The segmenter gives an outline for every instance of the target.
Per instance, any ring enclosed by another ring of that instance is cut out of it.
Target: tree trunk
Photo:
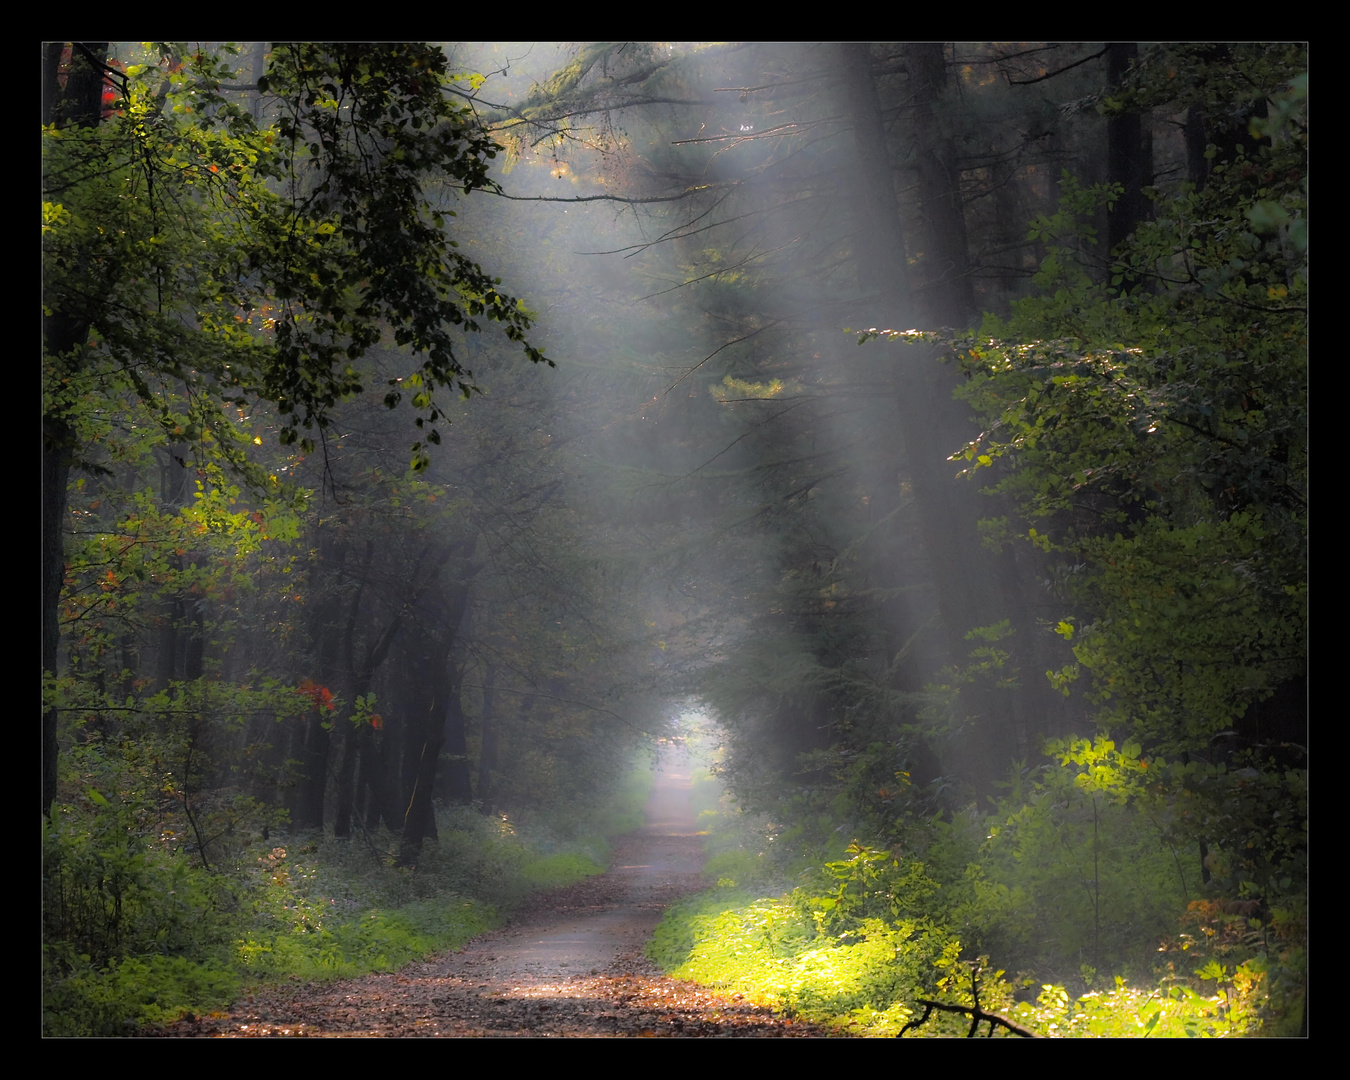
[[[347,545],[333,538],[332,531],[321,527],[315,576],[327,579],[315,583],[322,595],[310,623],[313,669],[309,676],[317,686],[330,687],[339,682],[339,651],[345,643],[344,636],[354,632],[354,619],[350,608],[359,608],[361,597],[359,584],[351,601],[345,624],[341,623]],[[292,819],[297,828],[323,829],[332,726],[339,717],[317,706],[307,712],[304,719],[301,767],[292,807]]]
[[[1200,105],[1189,107],[1184,129],[1188,168],[1188,177],[1198,190],[1203,190],[1214,165],[1233,161],[1240,155],[1251,157],[1259,145],[1270,140],[1251,136],[1250,121],[1253,116],[1266,117],[1268,105],[1265,97],[1259,97],[1244,108],[1211,115]],[[1201,63],[1223,69],[1233,69],[1232,48],[1224,43],[1199,47],[1197,57]],[[1205,156],[1210,145],[1215,147],[1213,161]]]
[[[903,472],[910,480],[925,555],[934,584],[946,667],[963,667],[973,646],[965,636],[971,629],[1000,621],[999,588],[993,560],[979,545],[977,494],[969,485],[959,485],[949,455],[976,434],[963,407],[953,399],[959,375],[927,347],[883,345],[888,350],[904,456]],[[841,69],[854,128],[859,167],[850,174],[858,188],[853,200],[858,218],[858,274],[861,291],[878,296],[875,325],[902,328],[913,325],[902,224],[867,45],[841,45]],[[965,729],[961,744],[955,746],[953,761],[975,783],[989,783],[1005,770],[1015,744],[1011,701],[978,683],[962,691],[953,725]],[[961,310],[960,296],[935,304],[935,310]]]
[[[483,814],[489,814],[493,811],[492,772],[498,768],[497,733],[494,724],[494,668],[491,664],[485,666],[481,722],[481,739],[478,781],[478,796]]]
[[[356,729],[349,724],[345,727],[337,785],[337,802],[334,826],[335,837],[346,838],[350,836],[352,813],[356,795],[355,773],[358,754],[366,758],[372,745],[372,730],[367,727]],[[357,601],[354,601],[347,631],[347,665],[350,676],[348,691],[353,707],[357,698],[368,696],[375,673],[385,660],[401,625],[402,615],[394,618],[368,652],[361,666],[357,668],[353,665],[352,652]],[[368,544],[368,556],[373,549]]]
[[[450,667],[448,695],[446,705],[442,754],[444,768],[440,792],[446,802],[459,805],[467,805],[472,801],[471,766],[467,742],[467,725],[462,702],[463,671],[459,665],[455,664]]]
[[[78,437],[67,411],[75,403],[63,400],[58,390],[50,407],[44,412],[42,437],[42,661],[44,680],[58,673],[60,637],[59,620],[60,598],[65,576],[64,532],[69,474],[75,463]],[[109,43],[72,43],[72,54],[64,89],[60,83],[60,68],[64,42],[45,46],[43,73],[43,122],[61,127],[94,127],[100,118],[104,63]],[[74,374],[82,364],[78,352],[88,339],[89,322],[64,311],[43,317],[44,379],[55,391],[61,384],[64,373]],[[44,707],[42,723],[42,788],[43,814],[49,817],[57,790],[58,714],[55,706]]]
[[[975,316],[975,301],[969,273],[968,240],[962,203],[956,146],[937,116],[949,81],[943,43],[908,44],[904,50],[913,92],[921,219],[927,233],[926,254],[920,269],[926,279],[921,297],[929,326],[961,329]]]
[[[1151,182],[1150,169],[1147,159],[1142,118],[1138,111],[1111,116],[1107,125],[1108,147],[1108,181],[1121,186],[1123,192],[1108,212],[1108,250],[1114,252],[1148,216],[1149,204],[1143,193],[1144,188]],[[1107,46],[1108,84],[1111,90],[1118,88],[1138,56],[1138,46],[1134,43],[1112,43]],[[1137,282],[1131,277],[1121,283],[1121,291],[1129,291]]]
[[[405,773],[411,779],[398,861],[402,866],[416,863],[424,839],[436,837],[433,801],[438,761],[448,733],[458,729],[461,746],[463,738],[463,715],[459,698],[461,677],[457,666],[452,667],[451,657],[467,607],[472,570],[458,562],[470,554],[476,541],[470,539],[451,546],[442,564],[452,566],[461,576],[451,584],[443,584],[419,604],[426,616],[417,641],[416,655],[409,658],[419,677],[413,686],[415,704],[408,712],[408,730],[405,748]]]

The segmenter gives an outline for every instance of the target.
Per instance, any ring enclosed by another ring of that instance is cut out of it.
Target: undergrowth
[[[383,833],[348,841],[273,831],[269,841],[239,846],[208,870],[186,847],[138,827],[137,809],[107,799],[63,808],[43,833],[43,1034],[50,1036],[127,1035],[139,1027],[223,1009],[248,988],[289,978],[318,981],[390,970],[434,952],[454,949],[500,922],[504,914],[531,892],[564,886],[603,871],[608,861],[607,836],[635,827],[650,783],[638,770],[613,805],[589,818],[535,815],[519,821],[460,808],[438,812],[438,841],[426,843],[415,869],[394,866],[397,838]]]
[[[815,834],[778,830],[767,817],[741,812],[727,801],[714,808],[706,776],[702,822],[709,832],[706,871],[719,885],[669,908],[649,948],[649,955],[672,975],[733,992],[812,1021],[871,1036],[894,1036],[924,1013],[921,998],[969,1007],[975,978],[981,1007],[1050,1037],[1222,1037],[1297,1033],[1305,982],[1305,918],[1300,898],[1270,911],[1254,901],[1189,900],[1172,852],[1148,831],[1158,825],[1103,798],[1068,798],[1055,780],[1013,792],[989,814],[950,815],[920,823],[886,851],[838,839],[849,823],[817,809]],[[969,1018],[937,1012],[906,1036],[965,1036]]]

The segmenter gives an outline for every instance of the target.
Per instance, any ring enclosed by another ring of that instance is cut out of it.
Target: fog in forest
[[[44,45],[44,993],[48,1034],[109,1033],[131,1011],[89,1004],[131,964],[220,964],[239,941],[272,941],[243,917],[316,934],[340,910],[467,898],[509,909],[542,859],[604,867],[603,837],[625,831],[661,753],[693,749],[710,830],[710,882],[774,897],[834,950],[891,940],[901,975],[818,1013],[805,990],[791,1007],[896,1034],[925,997],[951,998],[996,967],[986,1000],[1042,1032],[1063,984],[1083,1032],[1117,1008],[1144,1034],[1174,1022],[1138,986],[1225,996],[1176,1021],[1219,1034],[1306,1032],[1306,48],[1291,45],[502,43],[407,46]],[[282,945],[255,945],[257,977],[284,977]]]

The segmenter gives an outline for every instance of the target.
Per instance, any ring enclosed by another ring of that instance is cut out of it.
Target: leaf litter
[[[702,843],[684,812],[668,803],[663,822],[615,840],[611,870],[568,887],[532,896],[507,926],[474,940],[458,952],[439,955],[394,972],[326,983],[285,983],[241,998],[229,1012],[188,1018],[146,1036],[196,1038],[319,1037],[825,1037],[837,1032],[780,1014],[743,998],[665,976],[642,952],[665,907],[680,897],[709,887],[701,873]]]

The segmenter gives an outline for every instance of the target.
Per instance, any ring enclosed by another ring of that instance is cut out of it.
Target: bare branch
[[[1079,66],[1104,56],[1109,48],[1104,46],[1099,52],[1081,59],[1056,70],[1028,80],[1017,80],[1009,79],[1009,85],[1029,85],[1050,79]]]

